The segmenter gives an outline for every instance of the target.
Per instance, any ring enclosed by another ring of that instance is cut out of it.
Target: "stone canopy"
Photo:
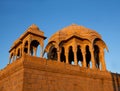
[[[99,68],[103,70],[107,70],[106,69],[104,58],[104,51],[105,47],[108,51],[108,49],[105,43],[102,39],[101,35],[95,31],[76,24],[72,24],[72,25],[66,27],[58,31],[54,34],[51,36],[45,49],[44,52],[47,52],[48,59],[54,60],[58,60],[58,61],[72,64],[77,65],[79,64],[80,65],[84,67],[90,67],[94,69],[95,67]],[[101,65],[102,67],[99,66]]]
[[[13,45],[12,45],[10,50],[8,51],[10,51],[15,47],[20,44],[25,37],[29,34],[31,34],[42,37],[45,39],[47,38],[45,37],[44,36],[44,32],[40,30],[39,29],[35,24],[32,24],[19,38],[15,41],[14,41]]]
[[[15,41],[9,51],[9,63],[5,68],[0,70],[0,91],[120,91],[120,74],[111,72],[106,69],[106,65],[104,57],[105,49],[109,50],[107,48],[107,47],[100,34],[95,31],[79,25],[73,24],[62,29],[58,31],[50,37],[46,47],[44,47],[44,40],[47,38],[44,36],[44,32],[39,29],[35,24],[33,24]]]
[[[84,26],[80,26],[76,24],[72,24],[72,25],[66,27],[58,31],[50,37],[49,42],[53,41],[60,42],[68,39],[73,36],[74,36],[78,37],[82,39],[86,39],[90,41],[90,42],[95,41],[93,40],[97,38],[102,39],[100,33],[99,35],[96,31],[83,27]]]
[[[9,63],[11,63],[11,61],[15,60],[26,54],[32,56],[36,56],[38,46],[40,45],[40,57],[44,57],[45,52],[47,55],[47,59],[50,60],[61,62],[63,62],[67,64],[78,65],[81,67],[95,69],[99,69],[104,71],[106,70],[106,66],[104,58],[104,49],[108,49],[105,43],[102,39],[101,35],[95,31],[76,24],[73,24],[62,29],[58,31],[50,37],[46,46],[44,50],[44,39],[46,39],[45,35],[44,37],[44,32],[39,29],[35,24],[33,24],[14,42],[9,52],[10,52],[10,59]]]

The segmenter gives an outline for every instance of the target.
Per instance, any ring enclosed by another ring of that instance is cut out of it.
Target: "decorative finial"
[[[33,24],[28,28],[31,29],[35,29],[39,30],[40,29],[36,26],[38,25]]]

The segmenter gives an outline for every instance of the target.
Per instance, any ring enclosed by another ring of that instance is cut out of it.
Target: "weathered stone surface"
[[[48,43],[44,50],[43,51],[45,37],[43,32],[35,25],[34,24],[28,28],[13,44],[9,52],[10,52],[10,58],[9,63],[4,69],[0,70],[0,91],[120,91],[120,74],[110,73],[112,72],[107,71],[105,62],[104,57],[104,51],[105,47],[107,50],[107,47],[102,38],[96,31],[74,24],[64,28],[61,30],[52,35],[48,42]],[[41,51],[40,53],[40,57],[36,57],[37,51]],[[48,57],[47,59],[43,57],[44,53],[47,53]],[[37,49],[39,45],[41,46],[40,50]]]
[[[43,59],[45,58],[36,58],[31,56],[25,55],[25,56],[14,62],[1,71],[0,78],[0,91],[70,91],[81,91],[79,90],[86,91],[119,91],[120,83],[120,75],[118,74],[114,74],[107,71],[103,71],[90,69],[82,68],[76,65],[72,65],[54,61]]]

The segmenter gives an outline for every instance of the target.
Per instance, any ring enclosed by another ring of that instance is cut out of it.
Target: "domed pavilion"
[[[96,31],[86,28],[85,27],[74,24],[71,25],[66,27],[58,31],[50,37],[47,45],[44,51],[45,53],[46,51],[48,59],[54,60],[56,61],[63,62],[67,64],[78,65],[82,67],[94,69],[99,69],[104,71],[106,70],[106,66],[104,56],[104,49],[108,49],[105,43],[102,39],[101,35],[96,32]]]

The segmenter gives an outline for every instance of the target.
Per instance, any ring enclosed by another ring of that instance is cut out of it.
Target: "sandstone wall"
[[[24,71],[23,66],[21,61],[20,60],[15,62],[14,63],[7,66],[7,67],[0,71],[0,91],[23,91],[23,75]]]
[[[4,69],[0,72],[0,91],[120,91],[120,76],[119,74],[115,74],[105,71],[93,70],[89,69],[85,69],[78,66],[72,65],[67,64],[55,61],[43,59],[44,58],[39,58],[35,57],[25,56],[25,57],[18,60],[9,65]],[[15,71],[8,73],[10,74],[5,73],[7,74],[4,73],[6,70],[8,71],[8,69],[14,70]],[[17,67],[16,68],[16,69],[13,68]],[[17,66],[15,65],[18,64]],[[3,72],[4,74],[3,76]]]

